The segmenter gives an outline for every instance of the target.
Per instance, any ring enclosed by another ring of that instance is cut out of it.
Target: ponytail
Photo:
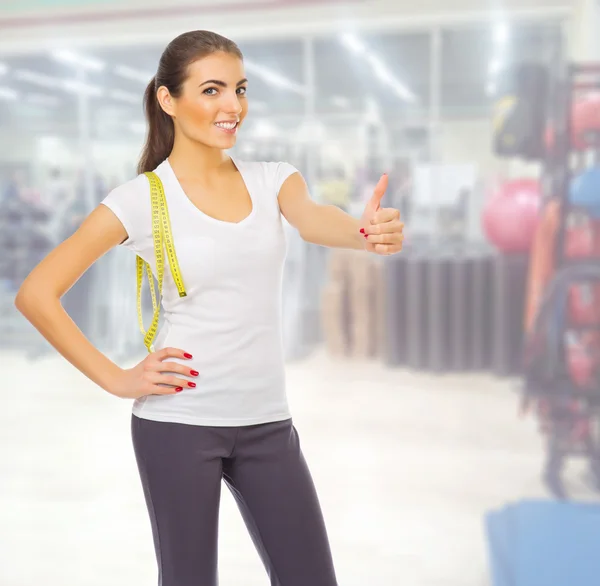
[[[156,96],[156,79],[154,76],[145,90],[144,99],[144,107],[146,118],[148,125],[148,133],[144,147],[139,161],[137,170],[139,174],[152,171],[170,155],[174,142],[174,127],[172,119],[161,107]]]

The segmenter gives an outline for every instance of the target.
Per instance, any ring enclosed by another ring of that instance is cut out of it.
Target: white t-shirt
[[[279,189],[287,178],[298,170],[286,162],[245,162],[232,158],[245,183],[253,204],[251,214],[239,223],[222,222],[201,212],[186,196],[167,159],[155,169],[163,184],[170,218],[174,244],[187,296],[180,298],[165,258],[162,305],[164,322],[154,342],[155,350],[168,346],[179,348],[193,355],[191,360],[171,358],[165,360],[180,363],[200,373],[198,377],[188,376],[197,386],[172,395],[150,395],[134,401],[133,413],[139,417],[160,421],[212,426],[242,426],[283,420],[291,417],[285,387],[281,292],[286,243],[278,198]],[[101,202],[114,212],[127,230],[128,238],[123,244],[148,262],[156,275],[151,223],[151,209],[148,178],[140,176],[116,188]],[[135,269],[132,263],[132,273],[122,277],[135,280]]]

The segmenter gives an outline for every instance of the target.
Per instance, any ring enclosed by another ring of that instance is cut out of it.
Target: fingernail
[[[181,392],[183,389],[183,387],[176,387],[175,390],[177,392]]]
[[[192,358],[192,355],[188,353],[184,353],[184,357],[190,359]]]
[[[364,234],[364,237],[365,239],[369,237],[368,236],[367,234]]]
[[[198,376],[199,374],[199,372],[194,370],[190,370],[191,375],[194,376]]]
[[[188,382],[188,386],[191,387],[196,387],[196,383],[192,382]]]
[[[361,228],[360,231],[361,234],[365,234],[365,232],[364,228]]]

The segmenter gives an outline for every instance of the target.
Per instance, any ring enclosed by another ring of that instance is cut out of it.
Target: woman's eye
[[[203,93],[207,95],[216,95],[212,93],[207,93],[210,92],[216,92],[217,90],[217,89],[213,87],[214,88],[207,88]]]
[[[247,88],[245,87],[241,87],[237,89],[237,93],[241,95],[245,95],[247,91]]]

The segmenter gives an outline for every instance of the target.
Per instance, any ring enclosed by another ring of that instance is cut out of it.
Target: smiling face
[[[188,76],[183,84],[179,97],[172,96],[164,85],[158,89],[157,97],[163,110],[172,117],[176,134],[181,133],[187,138],[213,148],[228,149],[235,145],[238,131],[247,113],[248,107],[246,96],[247,83],[242,60],[235,55],[223,52],[218,52],[193,62],[188,66]]]

